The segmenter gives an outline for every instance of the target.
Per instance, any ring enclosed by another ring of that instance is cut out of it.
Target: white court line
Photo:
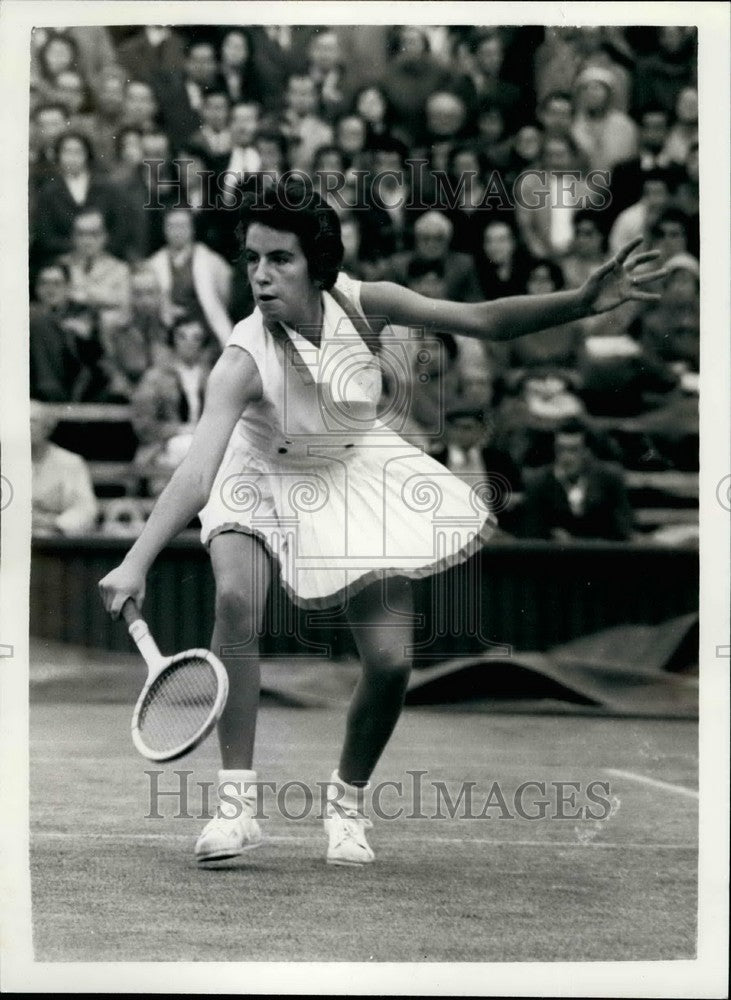
[[[605,773],[618,777],[626,778],[634,781],[664,790],[669,791],[692,798],[699,799],[699,791],[684,786],[664,781],[633,772],[610,768],[604,768]]]
[[[637,842],[620,842],[614,843],[591,841],[582,842],[578,841],[556,842],[541,840],[513,840],[507,841],[482,838],[434,837],[409,837],[409,841],[425,844],[436,843],[508,847],[519,846],[545,848],[582,848],[590,847],[614,849],[653,850],[697,850],[697,844],[676,844]],[[31,839],[84,840],[97,839],[104,840],[143,841],[191,841],[195,839],[196,834],[151,833],[83,833],[56,831],[39,831],[31,833]],[[308,843],[324,841],[324,835],[276,835],[266,836],[264,843],[284,843],[297,842]]]

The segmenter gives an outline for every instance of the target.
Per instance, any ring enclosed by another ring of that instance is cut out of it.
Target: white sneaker
[[[210,820],[202,832],[195,845],[195,858],[200,863],[223,860],[236,857],[261,845],[262,837],[259,825],[253,817],[245,812],[236,817],[219,815]]]
[[[341,806],[328,803],[324,823],[326,833],[329,839],[326,860],[328,864],[348,866],[361,866],[375,861],[375,856],[366,839],[365,830],[372,828],[372,822],[361,813],[353,809],[345,809]]]

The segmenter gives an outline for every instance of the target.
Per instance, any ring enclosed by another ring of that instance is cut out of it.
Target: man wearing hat
[[[611,71],[599,66],[589,66],[580,72],[575,81],[576,103],[577,110],[573,128],[573,135],[577,144],[587,157],[590,169],[611,170],[617,163],[636,157],[638,146],[638,128],[628,115],[612,106],[615,79]]]

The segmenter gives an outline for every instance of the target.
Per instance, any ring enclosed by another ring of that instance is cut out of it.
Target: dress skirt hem
[[[480,530],[473,535],[457,550],[424,565],[413,567],[398,566],[390,567],[380,567],[367,571],[331,594],[303,597],[280,575],[280,583],[291,602],[297,607],[306,610],[321,610],[341,604],[345,597],[351,597],[378,580],[399,577],[415,580],[423,579],[440,573],[467,561],[478,552],[494,533],[496,526],[495,520],[489,517],[483,524]],[[266,535],[251,526],[232,521],[218,525],[211,530],[204,545],[208,551],[212,539],[222,533],[233,531],[252,536],[260,541],[275,565],[279,567],[279,558],[272,548]]]

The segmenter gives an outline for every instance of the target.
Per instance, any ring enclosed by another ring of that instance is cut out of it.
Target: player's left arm
[[[660,294],[646,290],[642,287],[665,276],[665,270],[638,271],[637,268],[659,258],[658,250],[633,254],[643,240],[639,237],[628,243],[612,258],[593,272],[581,288],[541,295],[525,295],[475,303],[460,303],[429,298],[389,282],[363,282],[361,288],[361,305],[365,316],[384,316],[390,324],[421,327],[433,330],[447,331],[489,341],[507,340],[611,310],[627,301],[658,301]]]

